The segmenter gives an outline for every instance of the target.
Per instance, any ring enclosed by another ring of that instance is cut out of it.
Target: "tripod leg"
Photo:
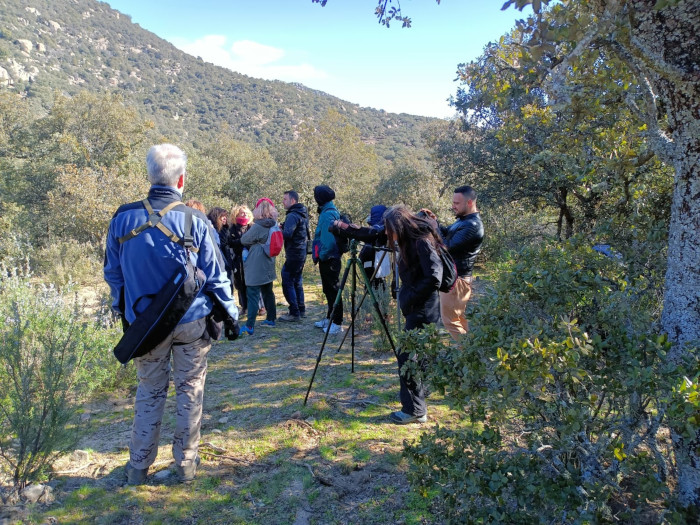
[[[385,318],[382,312],[377,299],[374,293],[370,283],[365,274],[365,280],[366,290],[369,294],[378,317],[381,324],[386,335],[388,339],[393,352],[398,357],[397,351],[395,345],[393,338],[391,334]]]
[[[365,291],[356,308],[356,309],[351,312],[351,325],[354,325],[355,319],[361,308],[367,295],[366,289]],[[345,332],[337,350],[336,349],[336,353],[340,352],[347,338],[349,330]]]
[[[319,364],[328,338],[329,333],[332,322],[330,319],[333,319],[335,313],[342,299],[342,293],[346,283],[352,263],[352,259],[350,259],[347,264],[345,269],[343,275],[337,295],[333,306],[328,324],[324,332],[324,337],[321,348],[318,355],[314,369],[304,401],[304,406],[306,405]]]
[[[352,279],[351,302],[352,321],[350,326],[351,334],[351,373],[354,373],[355,355],[355,317],[356,313],[355,308],[355,301],[356,287],[357,275],[356,264],[353,263],[357,261],[356,260],[353,253],[352,270]]]
[[[369,279],[364,271],[364,268],[361,268],[361,275],[362,275],[365,287],[365,292],[357,307],[357,312],[353,307],[352,314],[352,322],[354,327],[355,318],[357,313],[362,306],[368,294],[371,296],[372,302],[385,334],[395,355],[397,354],[394,341],[389,328],[386,322],[384,315],[381,311],[379,303],[373,292],[373,288],[371,286],[371,279]],[[341,349],[347,336],[347,332],[341,342],[338,351]],[[358,259],[355,264],[361,264]],[[376,268],[374,273],[376,274]]]

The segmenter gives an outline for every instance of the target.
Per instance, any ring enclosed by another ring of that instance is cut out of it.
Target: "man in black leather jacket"
[[[293,322],[299,322],[305,315],[305,302],[302,278],[303,270],[307,253],[307,244],[309,237],[307,208],[298,202],[299,197],[296,191],[291,190],[284,193],[283,204],[286,210],[286,217],[282,227],[286,260],[281,271],[283,293],[289,305],[289,313],[279,317],[278,321]]]
[[[446,293],[440,292],[440,311],[443,324],[454,340],[467,333],[468,329],[467,319],[464,315],[467,303],[471,295],[472,270],[477,256],[480,251],[484,236],[483,224],[476,206],[476,192],[469,186],[461,186],[455,189],[452,207],[457,219],[451,226],[442,226],[438,224],[438,228],[449,252],[455,260],[459,277],[452,289]],[[437,220],[435,214],[428,210],[422,210],[432,219]]]

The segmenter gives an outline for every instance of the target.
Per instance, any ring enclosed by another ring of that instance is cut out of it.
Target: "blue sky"
[[[194,56],[254,77],[301,83],[351,102],[392,112],[448,118],[454,113],[445,100],[456,93],[458,85],[455,81],[457,64],[476,59],[489,41],[494,41],[513,27],[516,20],[529,14],[510,9],[504,12],[500,10],[503,0],[442,0],[439,6],[432,0],[402,0],[401,5],[404,14],[412,18],[412,28],[404,29],[397,24],[389,29],[379,25],[374,15],[376,0],[329,0],[325,8],[308,0],[107,0],[110,6],[132,17],[132,21]]]

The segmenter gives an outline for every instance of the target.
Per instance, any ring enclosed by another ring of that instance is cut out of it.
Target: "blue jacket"
[[[339,260],[340,254],[336,243],[335,236],[328,229],[331,224],[336,220],[340,219],[340,214],[331,200],[320,208],[320,213],[317,227],[315,231],[314,244],[320,244],[318,257],[322,261],[326,261],[334,258]]]
[[[149,295],[155,295],[180,265],[186,264],[185,251],[183,247],[171,241],[158,228],[147,228],[135,237],[121,244],[118,239],[147,221],[148,214],[141,201],[120,206],[111,220],[107,237],[103,276],[110,287],[114,310],[125,316],[129,323],[133,323],[139,313],[143,312],[150,302]],[[205,215],[197,210],[192,210],[192,225],[193,243],[200,251],[191,254],[192,263],[203,271],[207,279],[202,291],[181,320],[180,324],[191,322],[207,316],[212,310],[212,300],[209,294],[213,294],[233,319],[238,319],[238,309],[231,294],[231,285],[224,269],[223,259],[214,238],[214,231]],[[172,202],[181,200],[181,195],[175,188],[153,185],[149,191],[148,198],[155,212]],[[185,215],[182,209],[184,204],[169,211],[162,220],[163,224],[181,239],[184,235]],[[123,293],[124,311],[118,306]]]

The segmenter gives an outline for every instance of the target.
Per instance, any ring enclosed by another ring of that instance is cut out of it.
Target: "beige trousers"
[[[130,446],[130,464],[137,469],[146,469],[155,461],[158,449],[161,425],[170,380],[171,360],[176,394],[176,423],[172,451],[175,463],[180,466],[187,466],[196,459],[200,437],[203,397],[207,366],[207,356],[211,343],[206,327],[205,318],[177,326],[167,338],[150,352],[135,360],[139,382],[134,407],[135,411]]]
[[[459,341],[460,337],[468,332],[468,323],[466,317],[464,316],[467,303],[472,294],[471,283],[471,277],[465,278],[459,276],[451,292],[446,293],[440,292],[440,308],[441,318],[444,326],[454,340]]]

